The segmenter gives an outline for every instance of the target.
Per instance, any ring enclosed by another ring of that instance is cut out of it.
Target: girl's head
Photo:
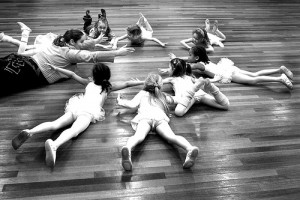
[[[208,64],[210,60],[209,59],[207,55],[206,49],[204,47],[200,46],[193,46],[189,51],[189,55],[187,61],[188,62],[190,63],[203,62],[206,64]]]
[[[171,60],[169,64],[169,75],[173,77],[178,77],[186,75],[186,72],[187,66],[185,61],[179,58],[175,58]]]
[[[98,14],[98,20],[95,24],[94,26],[96,29],[98,33],[96,36],[97,37],[102,33],[106,36],[108,36],[111,31],[111,30],[108,23],[106,16],[106,11],[103,9],[101,9],[101,14]]]
[[[162,78],[160,75],[156,74],[149,74],[145,81],[144,86],[144,90],[150,93],[151,94],[151,98],[149,99],[150,103],[155,102],[161,105],[165,112],[168,113],[169,111],[165,95],[161,92],[162,84],[163,86]]]
[[[111,88],[111,82],[110,84],[109,80],[111,76],[110,68],[106,65],[101,63],[96,63],[93,68],[92,73],[94,82],[96,85],[100,85],[102,87],[102,91],[101,94],[104,90],[108,93]]]
[[[127,28],[127,34],[130,40],[131,39],[139,39],[137,38],[141,37],[141,33],[142,33],[141,29],[138,25],[134,24],[136,25],[132,25]]]
[[[210,43],[207,33],[207,31],[206,30],[202,28],[199,28],[197,29],[192,32],[193,42],[196,45],[204,45],[202,46],[207,47]]]
[[[72,29],[67,31],[66,31],[64,35],[61,36],[61,35],[56,38],[53,42],[54,45],[62,47],[68,45],[72,46],[77,49],[80,49],[82,45],[82,44],[86,39],[86,35],[81,31],[76,29]]]

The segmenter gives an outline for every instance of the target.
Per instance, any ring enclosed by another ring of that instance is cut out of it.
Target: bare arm
[[[115,91],[130,87],[136,86],[144,84],[144,81],[141,81],[137,79],[134,79],[132,80],[120,83],[112,83],[112,90],[110,91]]]
[[[188,43],[192,42],[192,38],[188,38],[190,39],[185,39],[180,41],[180,42],[185,48],[190,49],[191,47],[186,43]]]
[[[117,50],[107,51],[93,51],[93,52],[85,50],[81,50],[69,49],[67,53],[67,57],[69,61],[69,62],[73,63],[90,62],[96,63],[98,62],[102,62],[108,59],[114,58],[116,56],[123,56],[128,54],[134,52],[134,48],[127,48],[126,45]]]
[[[69,70],[67,70],[62,68],[56,67],[48,63],[47,65],[49,66],[54,70],[65,75],[70,78],[71,78],[75,80],[81,84],[83,85],[87,85],[90,81],[91,80],[83,78],[79,76],[74,72]]]
[[[117,45],[118,41],[120,41],[128,38],[128,36],[126,33],[125,35],[118,37],[115,39],[112,45],[112,49],[117,49]]]
[[[117,103],[119,106],[123,106],[124,107],[134,109],[132,108],[137,108],[139,105],[144,92],[142,91],[141,91],[131,100],[121,99],[121,95],[119,93],[117,99]]]

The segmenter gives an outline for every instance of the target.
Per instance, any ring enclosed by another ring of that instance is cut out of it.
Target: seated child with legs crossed
[[[89,39],[97,39],[102,33],[102,40],[97,42],[96,42],[95,46],[97,47],[101,47],[105,49],[111,49],[112,45],[110,44],[114,43],[115,35],[113,34],[109,25],[108,22],[106,15],[106,11],[103,9],[101,9],[101,13],[99,14],[98,15],[98,19],[93,25],[92,23],[92,19],[90,15],[90,11],[88,10],[87,9],[86,14],[83,18],[84,22],[84,26],[83,29],[84,31],[87,35]],[[109,42],[109,44],[106,43]]]
[[[163,43],[159,40],[158,39],[153,37],[153,30],[148,21],[143,15],[144,14],[140,13],[140,17],[138,21],[135,25],[132,25],[127,28],[127,33],[124,35],[116,38],[112,43],[112,49],[117,49],[117,43],[122,40],[127,39],[131,42],[131,45],[136,46],[141,46],[143,45],[145,41],[153,41],[157,43],[163,47],[165,47],[167,43]],[[145,25],[145,29],[144,27]]]
[[[121,99],[120,94],[117,99],[117,105],[132,109],[133,108],[138,108],[138,114],[132,119],[131,124],[134,130],[135,130],[135,134],[129,138],[125,146],[121,149],[122,161],[122,165],[125,170],[132,170],[131,152],[134,147],[143,141],[150,131],[154,131],[169,142],[169,143],[177,145],[181,147],[187,151],[186,158],[182,168],[191,168],[194,164],[199,151],[198,147],[191,145],[184,137],[176,135],[172,130],[169,125],[169,119],[168,114],[169,112],[168,103],[174,103],[174,99],[170,96],[166,95],[160,91],[163,84],[161,76],[156,74],[149,74],[145,81],[144,85],[144,89],[139,92],[132,100]]]
[[[50,122],[45,122],[31,129],[26,129],[13,138],[12,143],[13,148],[17,149],[29,138],[36,134],[41,134],[47,131],[53,131],[71,125],[71,127],[63,131],[57,139],[55,140],[48,139],[45,143],[46,157],[46,164],[49,166],[54,167],[56,159],[56,151],[61,145],[73,138],[78,136],[82,132],[87,129],[91,122],[95,123],[98,121],[103,121],[105,118],[105,113],[103,106],[107,97],[110,92],[126,88],[143,84],[143,81],[135,80],[118,83],[110,83],[109,81],[111,74],[109,67],[101,63],[96,63],[92,69],[93,79],[92,81],[80,77],[73,72],[58,67],[50,66],[59,72],[76,80],[86,86],[85,93],[76,94],[67,101],[65,108],[65,114],[54,121]]]

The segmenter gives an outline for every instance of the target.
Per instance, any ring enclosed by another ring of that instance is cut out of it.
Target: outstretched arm
[[[117,49],[117,45],[118,41],[124,40],[124,39],[128,38],[127,34],[124,35],[119,37],[118,37],[114,40],[112,45],[112,49],[115,49],[113,50]]]
[[[130,87],[136,86],[144,84],[144,81],[140,81],[139,79],[132,79],[132,80],[120,83],[112,83],[112,87],[111,91],[115,91]]]
[[[79,76],[75,73],[72,71],[57,67],[54,66],[48,63],[46,64],[49,66],[54,70],[65,75],[70,78],[74,79],[75,80],[81,84],[83,85],[87,85],[90,81],[89,79],[85,79]]]
[[[180,41],[180,42],[185,48],[190,49],[191,47],[186,43],[188,43],[192,42],[192,38],[188,38],[190,39],[185,39]]]
[[[139,106],[141,99],[143,95],[143,91],[141,91],[131,100],[121,99],[121,95],[119,93],[117,99],[117,103],[120,107],[121,106],[132,109],[135,108],[137,108]]]

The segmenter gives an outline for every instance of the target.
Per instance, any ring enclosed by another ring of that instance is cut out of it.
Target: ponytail
[[[105,91],[108,93],[111,89],[112,86],[110,82],[109,81],[111,74],[109,67],[107,65],[100,63],[98,63],[94,65],[94,67],[92,71],[94,83],[97,85],[100,85],[102,88],[101,94],[104,90]]]
[[[149,74],[145,81],[144,90],[150,93],[149,103],[152,104],[153,101],[155,101],[160,104],[166,113],[169,113],[169,108],[167,103],[166,96],[161,92],[162,80],[161,76],[160,76],[156,74]]]
[[[59,35],[55,40],[54,38],[53,44],[57,46],[62,47],[66,46],[66,44],[69,44],[72,39],[76,44],[77,41],[81,39],[81,37],[85,34],[81,31],[76,29],[72,29],[67,31],[66,31],[64,35],[63,36]]]

